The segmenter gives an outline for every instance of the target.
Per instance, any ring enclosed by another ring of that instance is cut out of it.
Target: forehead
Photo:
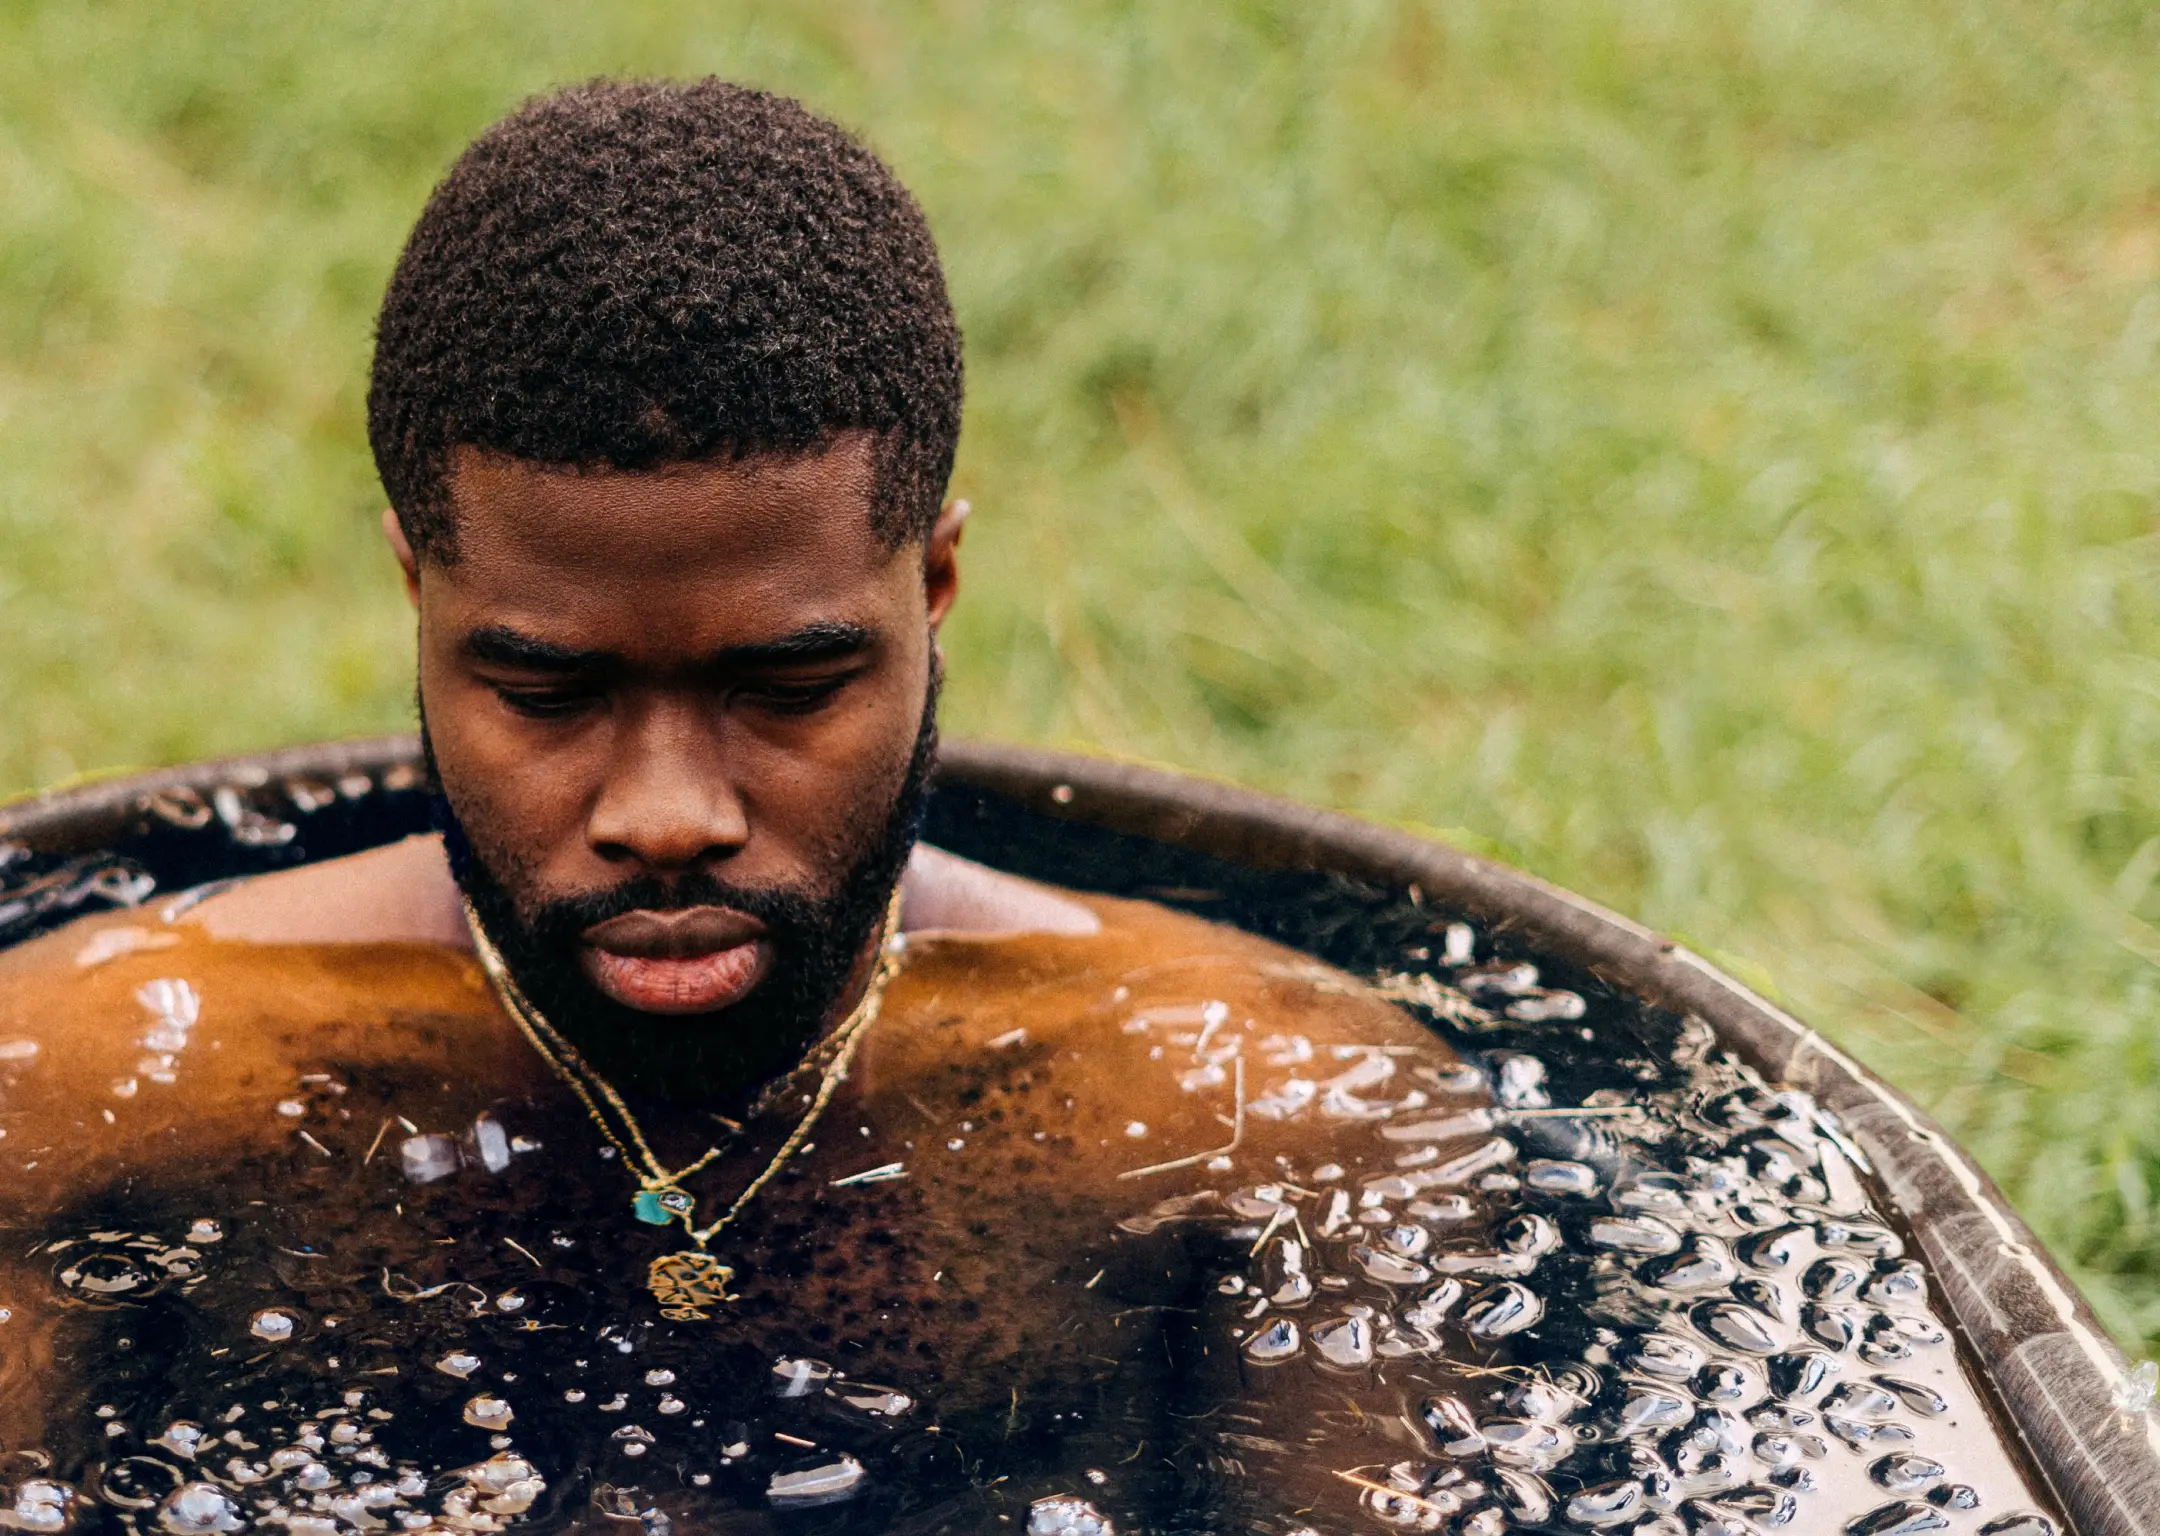
[[[675,642],[697,649],[823,617],[874,623],[908,566],[877,534],[872,518],[873,469],[869,438],[856,434],[821,453],[668,466],[648,471],[576,470],[461,449],[449,481],[457,524],[456,561],[430,572],[471,623],[503,624],[540,637],[627,652]]]

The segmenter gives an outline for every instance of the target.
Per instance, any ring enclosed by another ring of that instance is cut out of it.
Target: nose
[[[589,813],[586,832],[590,849],[611,863],[637,863],[656,871],[681,871],[733,855],[746,844],[750,831],[743,799],[737,792],[722,748],[700,711],[656,706],[632,711],[617,740],[606,777]]]

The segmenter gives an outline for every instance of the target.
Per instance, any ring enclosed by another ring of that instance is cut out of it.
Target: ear
[[[971,513],[970,502],[955,498],[945,504],[929,535],[924,554],[924,577],[929,621],[933,631],[941,624],[957,596],[959,584],[958,551],[966,522]]]
[[[416,610],[419,605],[419,569],[416,556],[393,509],[385,506],[381,515],[381,524],[384,535],[403,574],[409,599]]]

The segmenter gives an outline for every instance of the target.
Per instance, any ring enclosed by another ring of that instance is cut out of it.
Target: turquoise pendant
[[[634,1215],[642,1222],[655,1225],[666,1225],[678,1219],[687,1219],[694,1205],[692,1198],[682,1191],[675,1189],[658,1190],[642,1190],[635,1195],[633,1202]]]

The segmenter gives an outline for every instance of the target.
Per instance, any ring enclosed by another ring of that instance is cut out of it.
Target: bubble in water
[[[773,1474],[767,1485],[767,1499],[776,1509],[804,1509],[840,1502],[853,1497],[867,1480],[867,1473],[862,1463],[844,1453],[834,1460],[803,1469]]]
[[[822,1388],[834,1377],[833,1367],[824,1362],[806,1358],[784,1358],[775,1362],[771,1371],[771,1389],[776,1396],[785,1399],[804,1397]]]
[[[1267,1326],[1257,1331],[1244,1342],[1244,1354],[1256,1363],[1270,1364],[1291,1358],[1299,1352],[1301,1341],[1300,1332],[1295,1322],[1289,1319],[1277,1319]]]
[[[1464,1321],[1471,1333],[1482,1338],[1503,1337],[1534,1326],[1544,1315],[1544,1302],[1535,1293],[1519,1283],[1507,1282],[1482,1290],[1464,1310]]]
[[[250,1330],[253,1335],[266,1341],[281,1342],[292,1337],[297,1329],[296,1320],[290,1313],[275,1309],[265,1309],[254,1314],[250,1323]]]
[[[531,1463],[516,1455],[504,1453],[450,1474],[466,1484],[445,1499],[445,1513],[455,1515],[453,1501],[461,1502],[469,1508],[476,1504],[479,1510],[489,1515],[506,1516],[524,1513],[546,1490],[547,1484]]]
[[[221,1241],[225,1235],[221,1224],[217,1220],[209,1218],[199,1218],[192,1223],[186,1235],[186,1241],[190,1244],[206,1245]]]
[[[30,1039],[0,1040],[0,1065],[26,1064],[36,1058],[41,1049],[40,1042]]]
[[[875,1417],[897,1417],[913,1410],[914,1398],[896,1389],[858,1382],[836,1383],[826,1388],[826,1396],[853,1410]]]
[[[1675,1382],[1691,1380],[1707,1361],[1707,1354],[1701,1346],[1687,1339],[1660,1332],[1652,1332],[1637,1339],[1627,1353],[1628,1361],[1636,1369],[1654,1377]]]
[[[1877,1459],[1869,1468],[1870,1476],[1880,1485],[1894,1493],[1911,1493],[1920,1491],[1946,1477],[1946,1468],[1940,1463],[1924,1456],[1909,1454],[1892,1454]]]
[[[205,1437],[205,1432],[201,1425],[188,1421],[175,1421],[149,1443],[188,1460],[195,1459]]]
[[[1524,1167],[1523,1178],[1528,1187],[1547,1193],[1574,1196],[1589,1196],[1596,1192],[1599,1180],[1595,1170],[1582,1162],[1540,1159],[1531,1161]]]
[[[1380,1251],[1364,1245],[1353,1245],[1349,1251],[1350,1260],[1369,1278],[1388,1285],[1405,1286],[1425,1284],[1433,1279],[1433,1271],[1425,1265],[1389,1252]]]
[[[468,1377],[481,1366],[482,1362],[478,1356],[462,1351],[453,1351],[443,1356],[435,1362],[435,1369],[443,1373],[462,1380]]]
[[[65,1531],[72,1522],[77,1495],[74,1488],[66,1483],[44,1478],[30,1478],[10,1490],[0,1489],[0,1527],[35,1533],[55,1533]]]
[[[1631,1478],[1587,1487],[1573,1496],[1565,1506],[1566,1517],[1576,1524],[1601,1529],[1627,1523],[1644,1511],[1643,1485]]]
[[[1371,1364],[1374,1357],[1374,1333],[1370,1320],[1351,1314],[1319,1325],[1312,1330],[1311,1341],[1319,1358],[1330,1366],[1346,1370],[1361,1369]]]
[[[1949,1522],[1941,1513],[1925,1504],[1909,1501],[1898,1501],[1883,1505],[1849,1522],[1845,1529],[1849,1536],[1918,1536],[1922,1533],[1947,1529]]]
[[[1480,1424],[1480,1430],[1494,1461],[1541,1472],[1552,1469],[1574,1449],[1576,1435],[1570,1427],[1529,1420],[1498,1419]]]
[[[1717,1238],[1706,1234],[1696,1234],[1688,1239],[1682,1251],[1670,1257],[1654,1259],[1641,1268],[1639,1275],[1647,1283],[1669,1293],[1686,1295],[1726,1289],[1738,1276],[1739,1270],[1727,1246]]]
[[[1086,1500],[1069,1496],[1054,1496],[1035,1501],[1030,1507],[1026,1529],[1027,1536],[1115,1536],[1115,1526]]]
[[[660,1367],[647,1371],[644,1377],[645,1385],[659,1387],[672,1385],[676,1379],[675,1372]]]
[[[463,1409],[464,1422],[474,1427],[497,1432],[507,1427],[515,1417],[513,1407],[506,1401],[486,1393],[469,1399]]]
[[[159,1507],[157,1518],[162,1529],[178,1536],[187,1536],[191,1533],[225,1533],[241,1530],[245,1522],[239,1505],[221,1488],[209,1482],[189,1482],[174,1490]]]
[[[162,1277],[150,1271],[135,1255],[120,1251],[105,1250],[87,1253],[62,1268],[56,1277],[63,1287],[87,1300],[98,1301],[134,1300],[150,1294],[158,1288]]]

